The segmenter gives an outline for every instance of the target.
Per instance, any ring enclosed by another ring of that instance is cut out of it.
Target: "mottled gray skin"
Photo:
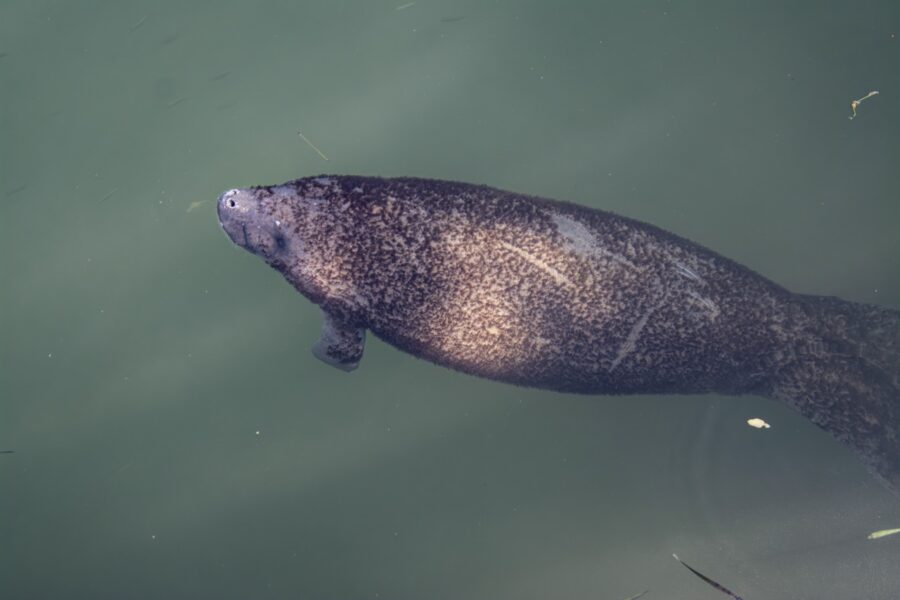
[[[896,492],[900,487],[900,312],[828,298],[796,295],[708,249],[649,225],[586,207],[468,184],[408,178],[392,179],[325,175],[272,186],[231,190],[219,197],[219,221],[234,242],[264,259],[325,313],[322,337],[313,350],[317,357],[344,370],[353,370],[362,357],[365,329],[407,353],[468,373],[515,384],[576,393],[754,393],[783,400],[857,451],[876,476]]]

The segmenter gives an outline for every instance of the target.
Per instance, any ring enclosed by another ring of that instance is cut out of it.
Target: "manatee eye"
[[[286,242],[285,237],[281,234],[277,234],[275,237],[275,241],[276,245],[279,250],[284,250],[286,247]]]

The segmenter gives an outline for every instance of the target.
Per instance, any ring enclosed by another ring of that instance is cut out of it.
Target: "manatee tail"
[[[772,395],[795,409],[854,450],[873,475],[900,498],[900,312],[875,306],[854,303],[831,297],[798,295],[787,351],[780,357]]]

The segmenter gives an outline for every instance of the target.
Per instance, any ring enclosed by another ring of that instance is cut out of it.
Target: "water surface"
[[[0,595],[5,598],[311,598],[469,599],[624,598],[649,588],[648,600],[722,598],[670,558],[673,553],[749,599],[900,598],[900,536],[866,541],[869,531],[900,526],[900,507],[843,448],[804,419],[773,402],[753,397],[580,397],[513,388],[436,368],[371,339],[360,369],[349,376],[314,360],[309,350],[319,330],[318,310],[219,231],[212,200],[225,189],[328,172],[458,179],[577,202],[652,222],[737,260],[796,291],[900,307],[900,104],[900,6],[895,2],[414,2],[370,0],[351,2],[80,2],[5,0],[0,8],[0,446],[17,452],[0,456]],[[850,100],[880,90],[850,119]],[[763,417],[773,428],[760,432],[744,424],[749,417]],[[298,130],[328,158],[327,162],[298,136]]]

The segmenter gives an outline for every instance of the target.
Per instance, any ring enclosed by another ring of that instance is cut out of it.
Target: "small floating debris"
[[[186,211],[188,214],[197,208],[208,202],[208,200],[204,200],[200,201],[195,201],[190,204]]]
[[[671,555],[686,568],[708,584],[716,589],[717,589],[735,600],[743,600],[743,599],[722,585],[696,570],[684,562],[675,554]]]
[[[415,5],[417,3],[415,1],[402,4],[394,8],[398,11],[407,9]]]
[[[752,427],[759,429],[767,429],[771,428],[771,425],[767,423],[767,422],[760,418],[752,418],[747,420],[747,424]]]
[[[118,188],[113,188],[103,196],[100,200],[100,202],[104,202],[112,197],[118,190]]]
[[[638,594],[629,597],[624,600],[637,600],[645,595],[650,591],[646,590]]]
[[[5,193],[5,197],[10,197],[14,195],[24,191],[27,189],[27,185],[22,185],[9,190]]]
[[[225,71],[219,73],[215,75],[210,78],[211,81],[219,81],[226,78],[227,77],[231,74],[231,71]]]
[[[881,530],[870,533],[866,538],[872,540],[900,533],[900,528],[896,528],[890,529]]]
[[[133,32],[137,30],[146,22],[147,18],[146,16],[143,16],[133,25],[129,28],[129,32]]]
[[[171,108],[181,103],[187,99],[187,97],[180,97],[176,99],[167,103],[167,107]]]
[[[299,130],[297,133],[300,138],[308,145],[325,161],[329,161],[329,159],[307,138]]]
[[[465,16],[457,16],[453,17],[444,17],[440,19],[440,22],[445,23],[450,23],[457,22],[461,21],[465,19]],[[626,600],[630,600],[632,599],[628,599]]]
[[[848,118],[852,121],[857,115],[857,109],[861,103],[869,98],[879,94],[879,91],[875,90],[870,92],[862,98],[855,100],[851,100],[851,106],[852,114]]]
[[[11,454],[15,453],[15,450],[0,450],[0,454]]]

